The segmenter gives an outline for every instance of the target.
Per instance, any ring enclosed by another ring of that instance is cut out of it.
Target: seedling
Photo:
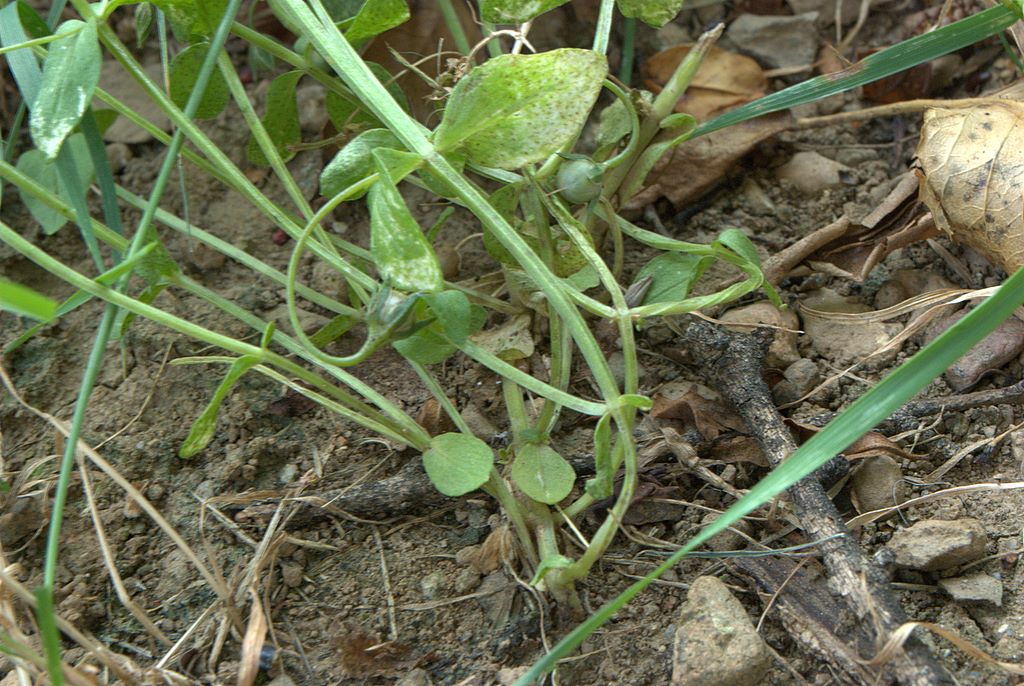
[[[152,81],[108,24],[114,9],[134,3],[71,1],[80,18],[62,23],[54,34],[20,1],[0,10],[0,38],[27,104],[35,149],[23,152],[16,165],[0,161],[0,178],[18,187],[30,211],[48,233],[73,218],[97,262],[93,278],[75,271],[0,223],[0,239],[81,291],[57,310],[59,316],[94,296],[110,303],[97,337],[97,365],[108,338],[140,315],[222,349],[232,356],[180,361],[230,365],[222,383],[181,449],[182,459],[198,459],[217,431],[217,408],[239,378],[254,371],[282,381],[364,429],[421,452],[425,471],[440,492],[454,497],[482,489],[498,501],[511,524],[533,583],[579,614],[582,610],[574,588],[610,546],[634,495],[637,477],[636,417],[651,406],[639,387],[635,327],[654,317],[684,314],[759,292],[779,304],[760,270],[757,252],[742,229],[726,227],[711,245],[688,243],[652,233],[620,217],[617,209],[637,193],[654,165],[668,150],[697,136],[758,116],[837,93],[964,46],[1004,29],[1019,17],[1019,7],[1002,6],[874,55],[846,72],[809,81],[703,123],[672,110],[719,32],[705,34],[658,96],[626,91],[610,78],[605,57],[615,5],[625,15],[658,25],[676,16],[681,0],[603,1],[592,49],[559,49],[537,54],[501,54],[476,65],[466,61],[431,130],[410,116],[403,95],[378,65],[365,63],[355,48],[410,18],[405,2],[365,0],[352,15],[338,15],[318,0],[270,0],[270,9],[299,40],[290,47],[234,21],[239,0],[159,0],[136,7],[143,36],[154,16],[164,16],[184,45],[170,63],[170,93]],[[178,155],[249,201],[294,243],[286,274],[156,207]],[[474,214],[483,228],[485,244],[515,297],[501,300],[464,284],[446,282],[432,242],[402,194],[413,185]],[[292,334],[278,329],[187,277],[163,252],[153,221],[219,250],[286,291]],[[932,363],[890,382],[888,399],[816,438],[661,568],[659,574],[688,551],[817,467],[944,368]],[[147,200],[115,186],[106,164],[92,108],[101,104],[145,127],[168,146],[167,161]],[[329,119],[349,139],[320,175],[323,206],[315,212],[284,165],[301,141],[295,91],[305,79],[325,86]],[[509,428],[508,446],[497,450],[470,429],[447,394],[435,366],[460,353],[500,376]],[[347,371],[387,344],[402,354],[458,430],[433,437],[381,393]],[[290,196],[291,207],[273,203],[193,121],[216,115],[232,102],[252,132],[247,164],[268,166]],[[263,335],[259,346],[228,337],[154,307],[154,296],[167,287],[202,297]],[[171,138],[96,85],[103,49],[138,81],[176,126]],[[271,82],[263,116],[258,116],[222,44],[229,30],[246,41],[265,65],[268,56],[292,68]],[[594,476],[583,482],[550,442],[558,417],[568,411],[588,416],[593,424]],[[339,205],[365,200],[370,212],[370,245],[354,246],[327,233],[323,223]],[[298,282],[300,260],[308,250],[344,277],[350,300],[341,303]],[[565,1],[486,0],[479,5],[484,22],[522,25]],[[565,547],[560,529],[596,501],[615,495],[614,503],[580,555]],[[537,677],[641,589],[640,584],[581,626],[525,679]],[[946,340],[946,358],[1011,311],[1022,295],[1015,280],[969,336]],[[717,293],[691,296],[693,283],[716,261],[731,265],[742,279]],[[598,318],[613,323],[625,362],[618,382],[592,329]],[[621,280],[627,240],[659,252],[627,284]],[[512,365],[528,344],[548,351],[551,371],[543,379]],[[311,336],[301,330],[297,304],[301,298],[331,313],[331,323]],[[145,211],[130,242],[121,236],[116,199]],[[89,216],[83,190],[93,177],[103,191],[104,222]],[[597,399],[575,394],[569,381],[580,367],[595,381]],[[340,336],[363,336],[355,354],[336,356],[324,348]],[[585,124],[595,114],[601,121],[595,150],[577,145]],[[59,531],[59,511],[51,531],[47,586],[52,585]],[[112,246],[118,264],[108,270],[97,243]],[[84,380],[78,410],[84,411],[96,370]],[[131,270],[147,279],[144,290],[132,297]],[[534,417],[526,411],[526,393],[544,400]],[[71,462],[69,448],[59,489],[66,489]],[[543,342],[532,339],[539,328],[549,332]]]

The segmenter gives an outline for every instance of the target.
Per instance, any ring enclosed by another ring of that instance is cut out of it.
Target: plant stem
[[[631,81],[635,56],[635,44],[636,22],[635,18],[630,17],[624,19],[623,26],[623,39],[621,51],[622,56],[619,73],[619,78],[622,83],[628,86]]]
[[[607,54],[613,20],[615,0],[601,0],[597,23],[595,29],[594,40],[592,50],[603,55]]]
[[[460,21],[457,12],[452,4],[451,0],[438,0],[438,5],[443,15],[445,23],[452,35],[457,49],[462,55],[468,55],[471,49],[468,39]]]

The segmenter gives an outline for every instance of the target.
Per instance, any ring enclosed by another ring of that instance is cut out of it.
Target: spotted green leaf
[[[512,170],[542,160],[571,143],[578,135],[597,97],[607,72],[606,57],[588,50],[566,48],[533,55],[504,55],[490,60],[459,81],[449,98],[442,121],[435,133],[435,143],[440,152],[449,153],[462,149],[471,163]]]
[[[320,194],[326,197],[332,197],[374,172],[372,152],[376,149],[401,147],[400,141],[387,129],[372,129],[357,136],[342,148],[321,172],[320,181]]]
[[[69,205],[70,197],[59,177],[56,161],[46,158],[41,151],[33,149],[27,151],[20,156],[16,164],[17,169]],[[27,191],[19,189],[21,200],[46,234],[53,234],[67,222],[67,218],[62,214]],[[93,176],[94,171],[86,142],[82,134],[74,133],[67,140],[66,146],[72,152],[80,187],[87,187]]]
[[[423,455],[424,468],[431,481],[438,490],[445,495],[454,497],[466,494],[478,488],[488,481],[492,467],[493,457],[491,448],[483,441],[473,436],[459,433],[445,433],[432,438],[430,447]]]
[[[437,256],[410,212],[395,185],[386,174],[381,174],[378,182],[373,185],[368,194],[368,204],[371,216],[371,252],[378,270],[385,283],[402,292],[434,292],[443,289],[443,276]]]
[[[570,494],[575,481],[576,475],[571,465],[551,447],[545,445],[527,444],[517,450],[515,459],[510,470],[510,475],[517,487],[533,500],[547,504],[556,504]]]
[[[227,8],[227,0],[153,0],[153,4],[165,13],[176,31],[182,34],[182,39],[191,39],[195,37],[211,37]]]
[[[711,257],[675,252],[669,252],[657,256],[645,265],[636,275],[635,282],[639,282],[646,278],[651,277],[651,284],[642,300],[643,304],[678,302],[687,297],[692,286],[702,274],[715,260]]]
[[[409,8],[405,0],[366,0],[345,32],[345,37],[350,43],[357,44],[397,26],[409,20],[410,16]]]
[[[170,67],[170,97],[179,108],[183,109],[195,88],[200,69],[208,54],[209,44],[204,42],[193,44],[180,52],[172,59]],[[194,115],[195,119],[209,119],[217,116],[225,107],[229,99],[229,91],[225,80],[219,71],[215,70],[211,73],[206,89]]]
[[[623,15],[630,18],[637,18],[654,27],[661,27],[673,19],[680,11],[686,0],[618,0],[617,4]]]
[[[566,3],[569,0],[482,0],[480,7],[481,19],[497,24],[518,24],[528,21],[541,14]]]
[[[90,101],[99,79],[101,62],[96,25],[75,20],[70,20],[61,25],[56,33],[60,36],[51,45],[44,64],[39,90],[31,109],[30,130],[34,144],[48,159],[55,159],[60,147],[78,123]]]

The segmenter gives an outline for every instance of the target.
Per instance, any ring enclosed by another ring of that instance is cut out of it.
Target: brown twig
[[[890,590],[885,574],[866,560],[818,480],[807,478],[795,484],[788,491],[798,517],[809,538],[823,541],[821,549],[832,587],[842,597],[859,622],[857,633],[862,637],[861,654],[873,654],[906,619],[902,609]],[[684,344],[695,359],[702,360],[702,368],[727,401],[733,405],[757,439],[770,463],[775,467],[796,450],[797,445],[772,401],[770,392],[762,377],[763,359],[772,335],[768,330],[757,330],[749,334],[734,333],[691,317],[679,330]],[[891,674],[904,686],[933,686],[952,682],[945,670],[935,662],[923,645],[907,643],[903,652],[890,663]]]

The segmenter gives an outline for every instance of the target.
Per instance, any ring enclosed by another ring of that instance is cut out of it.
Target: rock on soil
[[[885,454],[864,458],[851,478],[851,497],[859,512],[867,512],[894,506],[904,500],[901,485],[903,477],[901,468],[895,459]]]
[[[775,175],[779,180],[788,181],[801,193],[808,196],[819,196],[824,190],[837,188],[843,185],[843,175],[851,170],[844,165],[812,151],[797,152],[789,161],[775,171]]]
[[[938,582],[939,587],[947,593],[955,600],[959,602],[988,602],[998,607],[1002,605],[1003,586],[1001,581],[983,572],[977,572],[966,576],[943,579]]]
[[[799,357],[796,347],[797,343],[797,331],[799,327],[799,318],[790,310],[781,310],[766,301],[732,309],[722,315],[721,320],[731,330],[747,333],[759,324],[777,328],[773,331],[773,338],[766,357],[766,365],[783,370],[795,362]]]
[[[854,324],[843,324],[805,314],[803,318],[805,331],[814,349],[823,357],[841,366],[863,362],[871,355],[890,342],[900,329],[900,325],[877,322],[861,322]],[[861,313],[872,309],[854,299],[842,296],[830,289],[824,288],[813,291],[802,301],[802,306],[818,311],[839,313]],[[876,368],[889,363],[895,358],[897,350],[893,348],[873,357],[866,366]]]
[[[725,584],[716,577],[704,576],[696,579],[689,589],[687,602],[682,606],[675,638],[672,682],[673,686],[752,686],[762,680],[771,665],[769,652],[740,603],[730,592]]]
[[[748,54],[763,64],[773,68],[802,66],[813,63],[818,49],[818,35],[814,25],[818,15],[816,11],[792,16],[762,15],[744,14],[733,21],[725,35],[740,51]]]
[[[980,521],[972,518],[963,518],[954,521],[938,520],[923,520],[906,529],[898,531],[886,546],[895,556],[897,566],[922,571],[936,571],[950,569],[978,559],[985,555],[988,539]]]
[[[1000,368],[1018,356],[1024,348],[1024,323],[1015,317],[1010,317],[966,354],[951,365],[943,376],[953,391],[962,392],[977,383],[986,372]],[[927,339],[930,341],[968,314],[968,310],[964,310],[938,322],[929,329]]]

